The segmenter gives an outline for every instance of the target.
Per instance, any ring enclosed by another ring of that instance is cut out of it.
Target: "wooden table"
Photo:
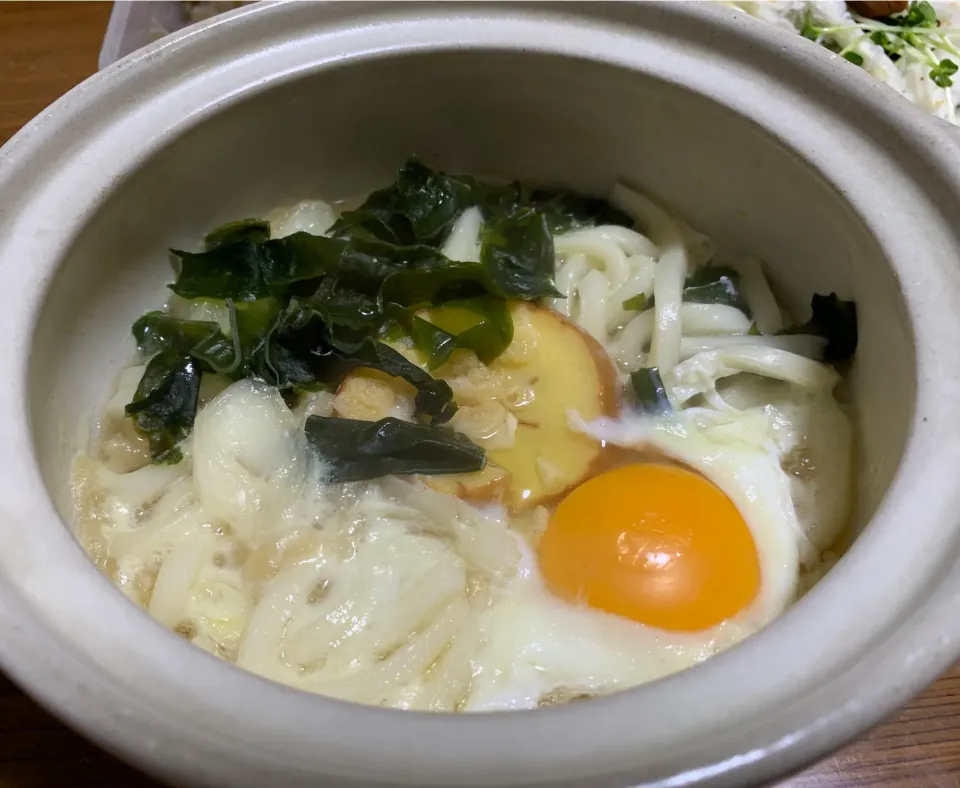
[[[96,70],[98,53],[111,7],[108,3],[0,3],[0,145],[40,110]],[[842,787],[917,788],[960,788],[960,664],[893,720],[875,730],[865,739],[783,784],[779,788],[838,788]],[[34,704],[0,674],[0,788],[121,788],[156,785],[77,736]]]

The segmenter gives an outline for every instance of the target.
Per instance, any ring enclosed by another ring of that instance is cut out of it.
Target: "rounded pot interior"
[[[59,516],[35,516],[23,553],[36,581],[60,576],[57,592],[31,588],[23,570],[4,564],[2,576],[48,633],[48,647],[64,648],[83,664],[74,682],[46,695],[16,654],[5,655],[15,674],[85,731],[154,772],[214,785],[308,784],[322,776],[359,783],[428,784],[623,784],[657,780],[740,785],[797,765],[849,737],[890,708],[855,676],[889,677],[891,698],[916,690],[916,678],[895,679],[892,666],[902,664],[904,623],[945,584],[957,549],[957,518],[947,516],[955,494],[940,474],[923,474],[924,460],[950,464],[960,451],[937,403],[949,381],[926,344],[938,331],[953,332],[955,319],[937,323],[929,314],[956,299],[957,279],[938,279],[956,257],[958,241],[940,204],[958,205],[953,187],[923,146],[892,152],[910,127],[895,108],[867,135],[848,116],[835,86],[811,100],[800,79],[780,81],[762,111],[750,109],[775,77],[759,47],[751,62],[726,60],[739,36],[766,36],[714,11],[597,11],[596,28],[579,27],[580,44],[563,14],[525,9],[520,22],[543,12],[569,42],[551,46],[546,23],[528,47],[489,31],[464,44],[462,27],[442,33],[436,21],[430,46],[339,44],[350,57],[302,56],[269,66],[267,40],[231,80],[210,64],[208,91],[164,83],[152,112],[167,112],[167,125],[150,138],[136,137],[146,120],[130,120],[127,149],[97,175],[113,137],[86,151],[88,182],[59,200],[83,200],[83,209],[70,213],[35,282],[35,328],[15,361],[29,418],[29,450]],[[206,229],[306,198],[340,199],[382,186],[411,153],[444,170],[493,173],[604,195],[618,178],[642,189],[715,240],[722,255],[759,255],[767,264],[778,296],[802,320],[811,294],[835,292],[857,302],[860,342],[848,387],[860,438],[856,544],[819,586],[766,631],[699,668],[620,695],[556,710],[453,719],[362,709],[281,688],[211,659],[160,628],[116,593],[68,540],[70,461],[117,374],[133,355],[129,326],[143,312],[162,304],[171,274],[167,248],[193,248]],[[236,29],[273,34],[307,28],[300,42],[321,52],[336,25],[317,10],[285,8],[242,14]],[[618,49],[606,14],[628,14],[637,29],[629,57]],[[942,645],[924,658],[923,681],[950,659],[952,647]],[[921,234],[888,217],[907,195]],[[19,493],[8,488],[2,495],[15,523],[40,504],[8,504]],[[111,685],[87,711],[78,707],[83,682],[89,690]],[[397,8],[396,13],[417,42],[420,13]],[[667,64],[656,66],[657,47],[677,48]],[[691,24],[682,36],[669,23],[675,12]],[[202,56],[204,41],[178,44]],[[930,453],[938,431],[950,446]],[[180,90],[184,114],[170,116]],[[14,250],[0,246],[5,270]],[[59,204],[46,202],[47,222]]]
[[[755,254],[766,262],[779,298],[799,320],[806,318],[811,294],[834,292],[857,301],[861,343],[850,381],[863,444],[856,528],[870,520],[901,458],[913,410],[916,379],[910,323],[892,267],[864,221],[834,185],[769,132],[703,95],[607,64],[549,54],[486,50],[374,57],[290,79],[212,112],[154,153],[113,187],[80,231],[51,284],[35,340],[33,374],[35,434],[43,473],[54,495],[67,490],[70,454],[62,450],[62,434],[103,402],[115,375],[133,357],[129,326],[145,310],[162,306],[172,273],[168,248],[192,249],[211,227],[241,217],[263,215],[273,208],[312,198],[333,200],[364,194],[391,181],[399,164],[413,154],[445,171],[490,173],[605,196],[618,179],[642,189],[717,242],[721,258]],[[890,366],[903,372],[890,379]]]

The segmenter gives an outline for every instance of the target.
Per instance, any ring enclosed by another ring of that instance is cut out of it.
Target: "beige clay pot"
[[[960,157],[947,133],[861,71],[804,41],[718,6],[702,4],[291,4],[255,6],[183,31],[108,68],[46,110],[0,151],[0,263],[6,300],[0,314],[0,444],[5,457],[0,495],[0,663],[26,690],[92,739],[149,772],[175,782],[215,786],[417,785],[749,785],[797,768],[852,739],[921,689],[960,653]],[[506,173],[604,193],[617,176],[638,183],[730,250],[762,254],[788,304],[800,310],[811,292],[835,290],[858,301],[861,340],[852,381],[862,437],[857,544],[819,586],[764,632],[700,667],[614,697],[540,711],[449,717],[359,707],[304,694],[247,674],[188,645],[125,600],[94,568],[64,523],[68,466],[80,418],[104,398],[109,382],[131,352],[129,323],[159,299],[168,276],[165,248],[190,243],[211,225],[307,196],[340,197],[377,186],[411,152],[448,169]]]

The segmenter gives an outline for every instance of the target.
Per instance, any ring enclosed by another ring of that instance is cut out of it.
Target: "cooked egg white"
[[[723,627],[702,635],[677,635],[641,625],[616,615],[561,600],[546,588],[533,551],[521,543],[523,556],[518,573],[503,590],[498,599],[480,619],[483,644],[473,659],[473,680],[463,710],[476,711],[526,709],[585,696],[604,694],[653,680],[693,665],[713,654],[727,637]]]

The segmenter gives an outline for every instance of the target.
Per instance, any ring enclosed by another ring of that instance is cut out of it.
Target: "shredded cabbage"
[[[956,2],[912,2],[908,11],[890,20],[868,19],[850,10],[845,2],[830,0],[826,2],[735,2],[730,4],[756,17],[784,29],[800,33],[844,57],[909,100],[924,112],[958,125],[957,108],[960,103],[960,89],[954,77],[960,64],[960,27],[952,26],[960,8]]]

